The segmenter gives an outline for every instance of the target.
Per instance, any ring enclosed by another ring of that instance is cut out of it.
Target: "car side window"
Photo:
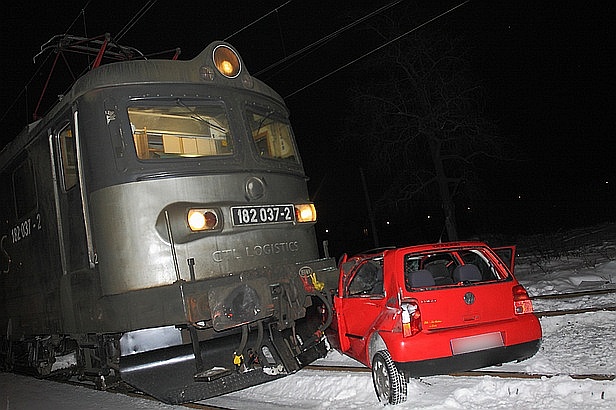
[[[383,272],[381,264],[379,262],[371,260],[367,260],[358,266],[354,275],[348,285],[347,292],[347,296],[369,295],[371,294],[384,295],[383,280]]]

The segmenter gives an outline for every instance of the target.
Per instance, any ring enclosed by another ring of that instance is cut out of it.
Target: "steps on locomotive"
[[[242,389],[280,378],[298,370],[304,365],[327,353],[322,343],[295,357],[280,332],[273,331],[256,346],[258,340],[257,334],[251,334],[246,345],[261,350],[256,363],[248,363],[244,362],[234,365],[234,349],[238,344],[238,337],[224,337],[200,343],[201,357],[205,369],[199,370],[191,345],[181,345],[122,357],[120,361],[120,373],[123,380],[141,391],[169,404],[177,404],[202,400]]]

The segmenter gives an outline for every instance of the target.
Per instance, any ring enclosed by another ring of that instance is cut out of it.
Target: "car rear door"
[[[439,330],[492,323],[504,320],[511,319],[514,315],[513,304],[512,281],[507,280],[473,284],[463,284],[416,292],[413,295],[419,302],[423,327],[424,330]]]
[[[493,248],[492,249],[507,266],[512,273],[514,272],[515,262],[516,250],[516,246],[514,245],[512,246],[507,246],[503,247]]]

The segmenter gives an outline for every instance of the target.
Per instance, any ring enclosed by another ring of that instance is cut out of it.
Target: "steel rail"
[[[591,295],[595,295],[616,293],[616,288],[611,288],[609,289],[588,290],[586,291],[572,292],[556,294],[550,294],[530,296],[530,300],[545,299],[564,299],[580,297]]]
[[[475,377],[480,376],[489,376],[503,378],[507,378],[540,379],[544,377],[549,378],[557,376],[567,376],[573,379],[590,379],[600,381],[610,381],[616,379],[616,375],[610,374],[559,374],[533,373],[510,371],[498,371],[476,370],[460,372],[449,374],[449,376],[460,377],[471,376]],[[372,372],[368,367],[352,366],[307,365],[304,369],[324,371],[339,372],[347,371],[350,372]]]
[[[605,306],[601,307],[594,307],[575,309],[562,310],[546,311],[539,311],[533,313],[539,318],[544,317],[561,316],[569,314],[579,314],[591,312],[608,311],[616,311],[616,306]]]

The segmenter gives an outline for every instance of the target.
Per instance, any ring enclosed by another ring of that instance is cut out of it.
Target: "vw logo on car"
[[[464,296],[464,300],[467,305],[472,305],[475,301],[475,295],[471,292],[467,292]]]

